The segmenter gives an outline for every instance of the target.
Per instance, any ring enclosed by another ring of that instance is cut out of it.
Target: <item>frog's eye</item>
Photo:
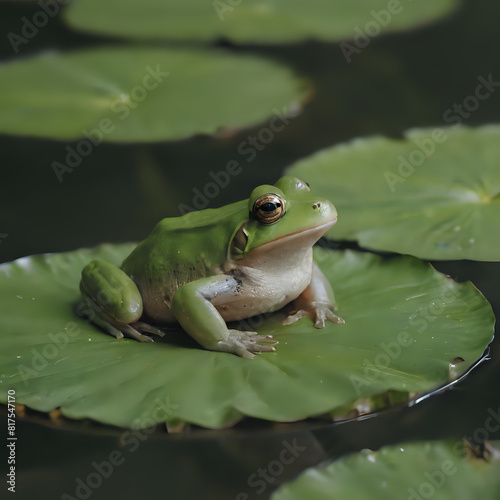
[[[264,224],[272,224],[278,221],[285,213],[285,207],[284,202],[281,197],[275,194],[266,194],[259,197],[255,202],[253,208],[253,215],[258,221]]]

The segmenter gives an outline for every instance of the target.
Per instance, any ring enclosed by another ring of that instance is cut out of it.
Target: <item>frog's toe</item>
[[[245,346],[235,353],[241,356],[250,359],[254,359],[255,354],[265,352],[275,352],[276,350],[274,346],[268,345],[262,345],[256,343],[246,344]],[[241,354],[240,351],[244,353],[245,354]]]
[[[257,353],[264,352],[275,352],[276,350],[276,348],[274,346],[266,345],[255,344],[253,348],[253,352],[259,352]]]
[[[316,314],[316,319],[314,325],[314,326],[319,329],[324,328],[326,319],[326,315],[324,311],[322,310],[318,310]]]
[[[255,356],[255,354],[249,351],[243,347],[236,347],[234,351],[234,354],[247,359],[253,359]]]
[[[275,344],[279,342],[274,339],[272,335],[261,335],[254,332],[241,332],[240,340],[249,345],[249,346],[253,346],[264,347],[257,344],[259,341],[265,342],[268,344]]]
[[[255,343],[259,341],[263,341],[270,344],[274,344],[279,343],[278,340],[274,339],[272,335],[260,335],[254,332],[249,332],[254,335],[252,335],[249,339]]]
[[[338,324],[345,324],[345,320],[342,318],[333,313],[330,309],[328,309],[326,315],[328,320],[333,323]]]
[[[142,321],[138,321],[129,325],[137,331],[138,331],[146,333],[150,333],[161,337],[165,336],[165,331],[148,323]]]
[[[334,313],[330,304],[318,304],[315,309],[316,316],[315,325],[316,328],[324,328],[326,321],[327,320],[333,323],[338,324],[343,324],[346,322]]]
[[[118,328],[114,326],[110,323],[97,317],[93,319],[93,323],[95,324],[108,333],[113,336],[117,339],[120,339],[124,337],[124,335],[122,331]]]
[[[301,309],[302,310],[295,311],[290,314],[282,323],[284,326],[288,326],[305,317],[309,317],[311,316],[309,312],[305,310]]]
[[[130,325],[125,324],[120,326],[121,331],[127,336],[136,340],[140,342],[154,342],[153,339],[148,336],[144,335]]]

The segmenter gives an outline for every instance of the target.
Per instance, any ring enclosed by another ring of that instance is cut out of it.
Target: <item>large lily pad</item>
[[[59,407],[66,416],[73,418],[89,417],[98,421],[123,426],[146,426],[158,421],[186,421],[209,427],[228,425],[246,415],[277,421],[290,421],[328,412],[344,414],[363,401],[368,410],[380,407],[382,399],[377,397],[390,391],[408,397],[408,393],[425,393],[464,373],[482,354],[493,335],[494,318],[490,305],[471,283],[458,284],[417,259],[403,256],[387,262],[372,254],[317,249],[317,261],[335,288],[339,312],[346,321],[345,325],[329,325],[318,331],[307,318],[287,327],[280,326],[280,315],[274,315],[263,322],[251,321],[248,328],[272,334],[279,340],[276,353],[263,353],[251,361],[229,354],[204,351],[183,333],[173,334],[166,341],[142,344],[130,339],[116,340],[78,317],[73,310],[79,299],[78,285],[82,266],[98,257],[118,264],[130,251],[133,245],[104,246],[95,249],[29,257],[0,266],[0,368],[1,397],[4,402],[9,389],[16,390],[16,402],[46,412]]]
[[[233,128],[247,126],[260,122],[271,116],[289,111],[289,107],[300,99],[302,85],[292,75],[290,70],[276,63],[259,57],[240,54],[232,55],[222,50],[196,49],[171,49],[130,46],[122,46],[61,53],[46,53],[27,59],[4,64],[0,73],[0,109],[0,133],[72,140],[90,135],[94,145],[101,141],[118,142],[144,142],[179,139],[200,133],[211,134],[222,128]],[[79,156],[88,156],[93,145],[75,147]]]
[[[408,443],[383,448],[378,451],[365,450],[334,462],[324,467],[309,469],[296,480],[282,487],[272,495],[272,500],[309,500],[372,499],[400,499],[419,500],[432,497],[441,500],[450,500],[479,498],[483,500],[498,500],[500,493],[500,454],[496,448],[491,448],[492,453],[487,460],[478,458],[469,453],[465,442],[459,441]]]
[[[336,239],[357,240],[362,247],[413,255],[427,259],[467,259],[489,261],[500,261],[500,232],[498,228],[500,217],[500,170],[497,165],[500,154],[500,127],[495,125],[476,128],[462,127],[439,128],[407,131],[403,140],[378,137],[359,139],[323,150],[293,165],[288,172],[312,183],[317,191],[334,203],[340,214],[339,221],[329,236]]]
[[[290,42],[313,38],[333,41],[358,35],[357,29],[369,33],[360,43],[364,48],[366,41],[380,32],[401,30],[434,20],[452,11],[459,3],[455,0],[429,0],[390,2],[383,0],[330,1],[316,0],[305,2],[298,0],[193,0],[188,3],[178,0],[148,0],[138,3],[132,0],[109,0],[103,3],[96,0],[75,1],[71,3],[66,11],[66,19],[71,26],[88,32],[142,39],[182,39],[211,40],[222,37],[241,42],[274,43]]]

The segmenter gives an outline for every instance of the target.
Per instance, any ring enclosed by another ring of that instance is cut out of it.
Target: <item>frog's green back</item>
[[[122,264],[122,269],[141,286],[162,287],[170,296],[181,284],[217,273],[217,268],[223,265],[226,260],[230,241],[235,232],[248,217],[247,199],[220,208],[191,212],[180,217],[163,219],[155,227],[149,236],[135,248]]]

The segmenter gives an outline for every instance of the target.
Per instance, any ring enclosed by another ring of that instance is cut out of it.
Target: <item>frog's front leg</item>
[[[184,284],[175,293],[171,305],[171,309],[177,320],[186,332],[201,345],[208,350],[233,353],[245,358],[253,359],[254,353],[276,351],[272,345],[262,345],[257,342],[265,342],[269,344],[278,343],[269,335],[259,335],[255,332],[243,331],[228,329],[224,320],[211,301],[214,297],[226,296],[229,303],[238,292],[239,283],[233,277],[226,275],[215,275]]]
[[[114,265],[102,260],[94,260],[83,269],[80,287],[83,299],[88,307],[86,314],[93,323],[117,338],[121,338],[125,335],[142,342],[153,342],[151,338],[139,332],[142,331],[162,336],[165,334],[161,330],[140,321],[143,311],[143,304],[141,295],[136,285],[127,274]]]
[[[310,283],[298,298],[294,302],[295,310],[283,321],[283,325],[288,325],[293,323],[304,317],[308,317],[312,319],[316,328],[324,328],[326,319],[337,324],[345,324],[344,320],[334,313],[335,307],[335,301],[333,291],[330,284],[317,265],[313,263],[312,277]]]

